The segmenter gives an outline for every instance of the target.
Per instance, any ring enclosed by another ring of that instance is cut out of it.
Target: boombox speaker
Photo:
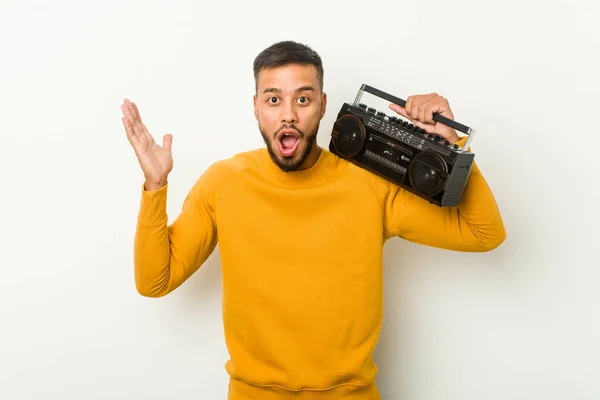
[[[400,117],[390,116],[361,102],[362,95],[366,92],[403,107],[406,101],[377,89],[363,84],[358,92],[353,104],[344,103],[339,112],[331,133],[329,148],[331,152],[425,199],[431,203],[441,207],[458,205],[470,174],[474,158],[474,154],[468,150],[475,131],[468,127],[436,113],[432,119],[468,135],[463,147],[450,143],[438,135],[427,132]]]

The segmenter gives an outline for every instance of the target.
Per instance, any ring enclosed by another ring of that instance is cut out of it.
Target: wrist
[[[154,191],[159,189],[166,185],[167,182],[166,181],[154,182],[150,182],[146,181],[144,184],[144,187],[146,191]]]

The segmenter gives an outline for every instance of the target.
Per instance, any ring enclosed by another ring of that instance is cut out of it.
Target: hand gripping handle
[[[360,102],[363,93],[365,92],[369,93],[403,107],[405,107],[407,101],[387,93],[371,86],[362,83],[360,90],[359,90],[354,102],[354,106],[357,106]],[[469,127],[434,112],[433,119],[436,121],[453,128],[470,136],[463,147],[463,150],[468,148],[476,131]]]

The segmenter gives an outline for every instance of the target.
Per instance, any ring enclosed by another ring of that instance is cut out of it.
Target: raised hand
[[[128,139],[134,150],[144,174],[145,178],[145,190],[155,190],[160,188],[166,184],[168,176],[173,167],[173,161],[171,149],[172,141],[172,134],[164,134],[162,147],[157,144],[143,123],[138,109],[135,103],[125,99],[121,107],[124,115],[122,121],[126,131]]]
[[[433,114],[437,113],[454,121],[454,116],[450,108],[448,101],[443,97],[435,93],[422,95],[414,95],[407,98],[405,107],[395,104],[389,105],[390,109],[407,118],[416,126],[421,128],[428,132],[437,134],[452,143],[457,142],[460,138],[454,129],[448,126],[433,120]]]

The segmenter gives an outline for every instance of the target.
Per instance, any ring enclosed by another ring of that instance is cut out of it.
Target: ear
[[[325,115],[327,103],[327,95],[328,94],[324,93],[322,95],[321,115],[320,119],[321,118]]]
[[[257,98],[256,93],[253,97],[254,113],[256,120],[258,120],[258,111],[257,102]]]

